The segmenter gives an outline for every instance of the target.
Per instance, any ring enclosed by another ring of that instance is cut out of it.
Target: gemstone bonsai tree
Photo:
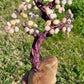
[[[70,23],[75,21],[74,20],[73,15],[70,9],[68,9],[68,11],[66,13],[66,17],[62,18],[62,20],[56,19],[58,18],[56,13],[55,12],[53,8],[55,8],[58,12],[60,14],[63,12],[65,12],[65,6],[66,4],[70,5],[72,4],[72,0],[43,0],[46,2],[51,2],[47,5],[44,5],[41,1],[37,0],[33,0],[33,4],[36,5],[34,8],[36,10],[39,8],[41,12],[40,11],[40,16],[38,15],[36,15],[31,12],[29,12],[29,14],[31,17],[32,18],[36,18],[43,17],[41,18],[45,20],[45,25],[44,32],[41,32],[37,29],[38,25],[34,23],[34,22],[30,20],[26,22],[23,22],[22,25],[24,28],[25,32],[26,32],[34,37],[34,41],[32,47],[30,55],[30,59],[32,64],[32,68],[34,71],[38,71],[38,68],[40,64],[41,63],[39,58],[40,56],[40,47],[43,41],[44,42],[47,38],[48,37],[49,37],[53,35],[53,34],[57,34],[59,31],[66,32],[66,36],[67,38],[69,37],[69,33],[73,27],[74,26]],[[15,8],[15,13],[12,14],[12,17],[15,18],[16,18],[18,13],[19,14],[24,18],[27,18],[28,17],[27,14],[24,13],[24,11],[28,10],[26,9],[31,9],[31,4],[28,4],[27,6],[26,2],[28,3],[31,1],[29,0],[25,0],[27,1],[23,1],[21,5],[19,6],[20,10],[20,12],[16,9]],[[16,20],[13,20],[9,22],[7,22],[7,25],[5,29],[10,33],[13,33],[15,29],[15,32],[18,32],[19,30],[19,28],[17,27],[10,29],[12,28],[10,28],[12,24],[14,26],[20,22],[20,20],[18,19],[14,19]],[[32,26],[36,28],[36,29],[31,28]]]

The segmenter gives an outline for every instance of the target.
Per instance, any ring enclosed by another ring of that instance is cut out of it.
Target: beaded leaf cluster
[[[45,11],[46,16],[47,16],[50,18],[44,21],[46,21],[45,24],[45,31],[49,32],[49,34],[56,34],[61,30],[63,31],[61,32],[66,32],[66,37],[69,37],[69,33],[73,27],[74,26],[70,23],[74,22],[73,14],[71,10],[69,8],[66,14],[66,17],[62,18],[62,20],[56,19],[58,18],[56,13],[55,12],[52,8],[53,3],[55,6],[55,8],[58,12],[60,14],[63,12],[65,12],[65,6],[66,4],[70,5],[72,4],[72,0],[61,0],[63,1],[59,0],[44,0],[44,2],[50,2],[50,4],[46,6],[44,6],[43,12]],[[25,27],[24,31],[31,35],[35,33],[35,34],[39,34],[40,33],[38,29],[37,30],[38,25],[34,22],[32,20],[28,20],[28,17],[31,17],[31,19],[38,19],[41,15],[42,14],[38,15],[40,14],[34,14],[33,10],[32,12],[31,9],[38,10],[38,8],[41,6],[38,4],[40,6],[37,6],[37,3],[39,2],[35,2],[39,0],[34,0],[31,4],[30,2],[32,1],[28,0],[24,0],[26,1],[22,1],[22,2],[19,6],[19,10],[17,9],[15,9],[15,12],[10,16],[14,19],[9,22],[7,22],[7,27],[6,25],[5,29],[8,33],[13,34],[15,32],[19,32],[19,27],[16,26],[21,22],[21,20],[17,18],[18,14],[29,21],[26,22],[26,24],[24,23],[21,24]],[[24,12],[28,10],[29,10],[30,10],[30,11],[28,15]],[[62,28],[60,30],[59,25],[60,25],[62,24]],[[34,5],[33,7],[32,9],[32,5]]]

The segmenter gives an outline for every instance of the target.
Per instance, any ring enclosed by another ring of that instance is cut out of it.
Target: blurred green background
[[[65,33],[62,33],[60,30],[59,34],[53,36],[48,38],[41,46],[40,51],[41,56],[40,57],[41,59],[46,56],[51,56],[53,55],[57,57],[59,62],[57,76],[57,83],[55,84],[84,84],[84,0],[73,0],[73,4],[70,6],[66,5],[66,10],[71,9],[74,15],[75,20],[74,24],[73,22],[74,27],[70,33],[70,37],[68,38],[69,39],[65,38]],[[21,27],[21,24],[17,25],[21,28],[20,29],[19,33],[15,33],[11,35],[5,32],[4,27],[5,29],[6,23],[6,22],[12,20],[11,15],[14,11],[15,8],[19,8],[18,7],[21,3],[22,0],[0,0],[0,84],[20,84],[20,82],[26,70],[31,70],[31,64],[29,58],[31,47],[32,47],[33,37],[25,33],[23,27]],[[45,21],[40,18],[35,22],[38,24],[40,32],[44,30],[44,27]],[[65,14],[66,13],[61,13],[58,18],[62,18]],[[18,16],[21,20],[23,22],[27,19],[21,18],[23,17]],[[27,12],[29,12],[28,10]]]

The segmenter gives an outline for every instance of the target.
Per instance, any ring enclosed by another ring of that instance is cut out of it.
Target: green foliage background
[[[51,56],[53,55],[57,57],[59,61],[57,77],[57,83],[55,84],[84,84],[84,0],[73,0],[73,4],[70,6],[66,5],[66,10],[70,8],[72,11],[74,15],[75,21],[73,24],[74,26],[71,33],[70,34],[70,38],[68,39],[65,38],[65,34],[61,32],[57,35],[52,35],[54,36],[50,37],[43,43],[42,44],[40,51],[41,57],[40,57],[41,59],[46,56]],[[21,24],[17,25],[20,27],[20,31],[19,33],[15,33],[12,35],[7,34],[4,29],[5,25],[6,27],[6,22],[12,19],[11,16],[11,15],[14,11],[15,8],[19,8],[18,7],[22,0],[0,0],[0,84],[20,84],[21,79],[23,76],[26,70],[31,70],[31,64],[29,58],[30,51],[32,46],[33,38],[33,37],[26,34],[23,30],[24,30],[21,26]],[[40,31],[42,31],[44,29],[44,25],[45,23],[40,17],[36,22],[39,26]],[[23,22],[26,20],[19,16],[18,16]],[[62,18],[62,15],[64,15],[64,12],[61,16],[61,13],[58,18]]]

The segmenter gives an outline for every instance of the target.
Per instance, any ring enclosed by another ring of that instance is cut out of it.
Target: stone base
[[[57,58],[53,56],[51,57],[47,57],[43,59],[39,67],[39,72],[34,72],[33,70],[29,72],[28,79],[28,83],[21,83],[24,84],[55,84],[56,83],[56,79],[57,67],[58,65]]]

